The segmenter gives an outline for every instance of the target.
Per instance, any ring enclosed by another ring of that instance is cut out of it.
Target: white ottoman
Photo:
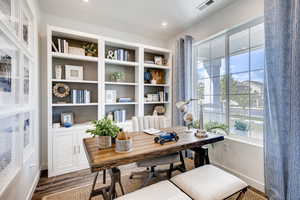
[[[176,176],[170,180],[188,195],[195,200],[221,200],[226,198],[244,189],[248,186],[245,182],[234,176],[212,165],[206,165],[192,170]]]
[[[146,187],[131,193],[127,194],[116,199],[117,200],[193,200],[189,197],[179,189],[172,183],[168,181],[163,181]]]

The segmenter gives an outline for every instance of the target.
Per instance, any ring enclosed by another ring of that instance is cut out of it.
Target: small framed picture
[[[61,122],[62,126],[67,127],[71,127],[74,123],[74,116],[72,112],[64,112],[62,113],[61,114]]]
[[[162,65],[163,63],[163,58],[160,56],[155,56],[154,59],[155,64],[158,65]]]
[[[66,80],[83,80],[83,66],[78,66],[66,65],[65,68],[65,74]]]
[[[115,96],[117,96],[116,94],[116,90],[106,90],[105,93],[105,102],[108,103],[116,103],[117,97]]]

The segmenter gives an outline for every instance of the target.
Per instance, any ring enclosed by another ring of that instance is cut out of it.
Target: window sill
[[[234,135],[226,135],[225,138],[226,139],[233,141],[242,143],[255,146],[262,148],[263,148],[263,140],[262,140],[246,137]]]

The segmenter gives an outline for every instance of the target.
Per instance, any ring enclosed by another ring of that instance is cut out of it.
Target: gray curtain
[[[175,50],[174,64],[173,77],[173,125],[183,125],[182,115],[175,106],[176,102],[184,100],[188,100],[191,96],[192,90],[191,86],[192,70],[192,44],[193,38],[190,36],[185,36],[184,38],[180,38],[176,43]]]
[[[265,108],[265,136],[264,140],[265,162],[265,181],[266,193],[271,200],[300,200],[300,102],[300,4],[299,0],[265,0],[265,15],[266,59],[266,82],[265,95],[266,99]]]

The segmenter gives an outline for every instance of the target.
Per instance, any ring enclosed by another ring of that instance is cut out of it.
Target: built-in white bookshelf
[[[48,46],[47,55],[48,76],[47,80],[48,90],[48,102],[47,106],[48,116],[47,122],[48,126],[48,162],[49,176],[54,176],[88,167],[84,153],[80,150],[83,137],[90,137],[85,131],[91,127],[90,121],[101,119],[111,113],[124,110],[126,114],[124,119],[116,124],[126,130],[130,130],[132,126],[131,122],[132,116],[137,116],[152,115],[156,106],[163,106],[166,110],[165,115],[170,118],[172,117],[172,108],[171,110],[172,96],[172,56],[170,50],[147,46],[141,44],[128,42],[116,39],[103,37],[99,35],[79,32],[59,27],[48,26],[48,31],[47,42]],[[94,55],[72,53],[68,47],[75,47],[80,48],[87,43],[92,43],[96,45],[98,54]],[[83,78],[74,80],[66,78],[66,65],[77,66],[82,66],[82,70]],[[71,94],[64,98],[59,98],[53,95],[53,86],[58,83],[68,85]],[[74,122],[73,126],[69,128],[53,126],[53,125],[61,122],[61,113],[73,113],[74,118]],[[71,90],[86,90],[90,91],[90,99],[85,103],[74,102],[74,94],[73,96]],[[157,70],[163,74],[162,82],[155,83],[145,81],[145,71]],[[168,99],[159,99],[148,101],[147,94],[157,94],[161,92],[167,93]],[[58,39],[64,40],[69,44],[63,44],[68,49],[64,52],[57,52],[52,45],[52,40],[57,50]],[[106,90],[111,90],[115,91],[116,97],[116,102],[106,102]],[[56,77],[56,65],[62,65],[62,77]],[[167,63],[155,63],[154,56],[161,56]],[[122,74],[122,78],[117,80],[113,76],[116,72]],[[108,51],[119,54],[113,57],[108,56]],[[127,98],[128,102],[120,102],[119,98]],[[66,148],[63,154],[55,151]],[[57,147],[61,145],[64,147]]]

